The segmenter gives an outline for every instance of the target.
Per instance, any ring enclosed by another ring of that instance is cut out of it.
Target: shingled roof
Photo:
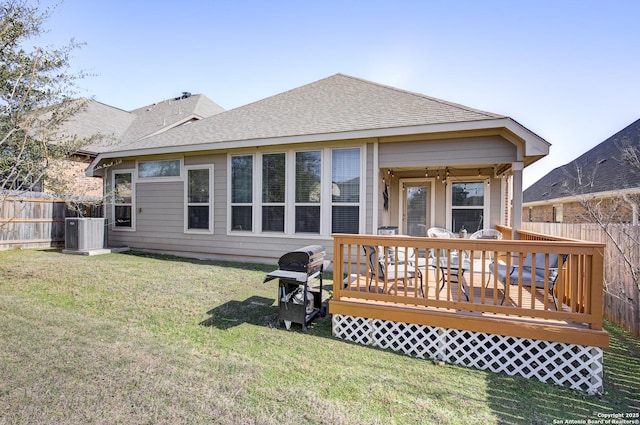
[[[635,166],[631,166],[622,159],[621,147],[628,145],[640,150],[640,119],[639,119],[569,163],[553,170],[525,190],[523,194],[523,202],[528,203],[555,200],[577,195],[602,193],[636,188],[640,188],[640,171]]]
[[[64,132],[82,138],[100,134],[107,138],[99,143],[84,147],[83,151],[89,153],[100,153],[111,149],[122,144],[131,145],[140,140],[190,121],[202,119],[224,111],[224,109],[204,95],[186,95],[128,111],[113,107],[94,100],[88,100],[85,109],[75,115],[64,126]]]
[[[111,150],[118,151],[212,144],[223,142],[295,137],[425,125],[501,119],[506,118],[501,115],[486,112],[438,99],[341,74],[337,74],[329,77],[267,98],[238,108],[214,115],[191,125],[182,127],[126,145],[121,144]]]

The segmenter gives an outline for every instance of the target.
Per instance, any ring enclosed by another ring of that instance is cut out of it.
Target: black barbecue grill
[[[264,280],[265,283],[274,279],[279,279],[278,300],[279,308],[278,319],[284,320],[287,330],[292,323],[302,324],[303,331],[307,331],[307,325],[316,315],[325,313],[322,307],[322,278],[323,270],[330,263],[324,260],[325,256],[325,249],[319,245],[309,245],[287,253],[280,257],[278,264],[279,268],[267,274]],[[312,287],[310,282],[315,279],[319,284]]]

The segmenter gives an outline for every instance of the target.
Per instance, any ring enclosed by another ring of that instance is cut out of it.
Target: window
[[[138,162],[138,178],[144,179],[151,178],[173,178],[180,177],[181,165],[181,159],[174,159],[172,160],[142,161]]]
[[[252,206],[253,200],[253,155],[244,155],[242,156],[231,156],[231,226],[232,230],[238,230],[253,231],[253,210]]]
[[[362,219],[362,147],[333,149],[328,147],[320,149],[303,151],[269,152],[229,156],[229,232],[245,231],[270,236],[310,237],[316,235],[328,236],[332,233],[359,233]]]
[[[186,205],[185,224],[186,230],[212,232],[212,207],[211,203],[212,185],[212,167],[192,166],[186,168],[187,178],[185,181]]]
[[[555,223],[559,223],[563,222],[563,205],[561,204],[553,206],[553,220]]]
[[[306,151],[295,153],[295,233],[320,233],[321,205],[321,151]]]
[[[337,149],[332,151],[332,233],[350,233],[359,234],[360,168],[360,149],[355,148],[353,149]]]
[[[464,228],[469,234],[481,229],[484,227],[485,208],[485,185],[484,181],[469,181],[467,182],[453,182],[451,185],[451,203],[452,231],[457,233]]]
[[[134,229],[134,218],[133,214],[134,204],[134,190],[133,173],[130,171],[114,171],[113,174],[113,226],[117,229]]]
[[[267,232],[285,232],[285,201],[286,179],[286,162],[284,153],[275,153],[262,155],[262,231]]]

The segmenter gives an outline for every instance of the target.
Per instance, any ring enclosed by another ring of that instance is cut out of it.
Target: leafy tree
[[[69,61],[71,53],[82,46],[71,39],[68,45],[59,48],[49,47],[30,47],[44,33],[43,24],[51,16],[52,8],[41,11],[27,0],[10,0],[0,3],[0,207],[8,196],[17,196],[29,191],[42,191],[47,182],[52,182],[50,191],[55,192],[56,181],[60,182],[63,172],[60,168],[63,160],[67,159],[83,146],[96,141],[67,135],[63,131],[64,123],[86,107],[86,102],[75,97],[77,93],[76,81],[85,77],[85,73],[75,74],[70,72]]]

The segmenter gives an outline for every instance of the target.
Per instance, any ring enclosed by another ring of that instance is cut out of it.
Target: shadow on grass
[[[605,424],[607,415],[621,414],[620,419],[637,420],[640,412],[640,339],[614,325],[605,322],[605,328],[610,334],[610,347],[604,350],[604,387],[602,395],[595,396],[566,388],[540,382],[534,379],[515,378],[502,374],[487,373],[489,402],[500,423],[520,423],[543,424],[560,423],[594,423],[603,419]]]
[[[252,296],[243,301],[231,300],[206,312],[210,317],[201,322],[200,325],[205,326],[211,326],[220,329],[228,329],[245,323],[262,326],[273,321],[276,316],[277,308],[274,304],[275,299],[258,296]]]
[[[278,306],[274,305],[276,299],[254,295],[242,301],[231,300],[206,312],[210,317],[201,322],[200,325],[214,327],[220,329],[228,329],[246,323],[258,326],[267,326],[275,328],[280,328],[283,322],[278,319]],[[176,262],[241,270],[264,272],[265,274],[274,270],[275,265],[239,262],[192,258],[150,252],[131,250],[119,254],[164,261]],[[326,316],[314,318],[307,326],[309,335],[332,338],[330,315]],[[332,291],[332,272],[326,272],[322,274],[324,281],[320,289],[323,294],[323,303],[326,307],[331,297]],[[292,323],[291,331],[302,331],[301,326]],[[277,282],[273,290],[277,294]],[[312,286],[317,282],[312,282]]]

